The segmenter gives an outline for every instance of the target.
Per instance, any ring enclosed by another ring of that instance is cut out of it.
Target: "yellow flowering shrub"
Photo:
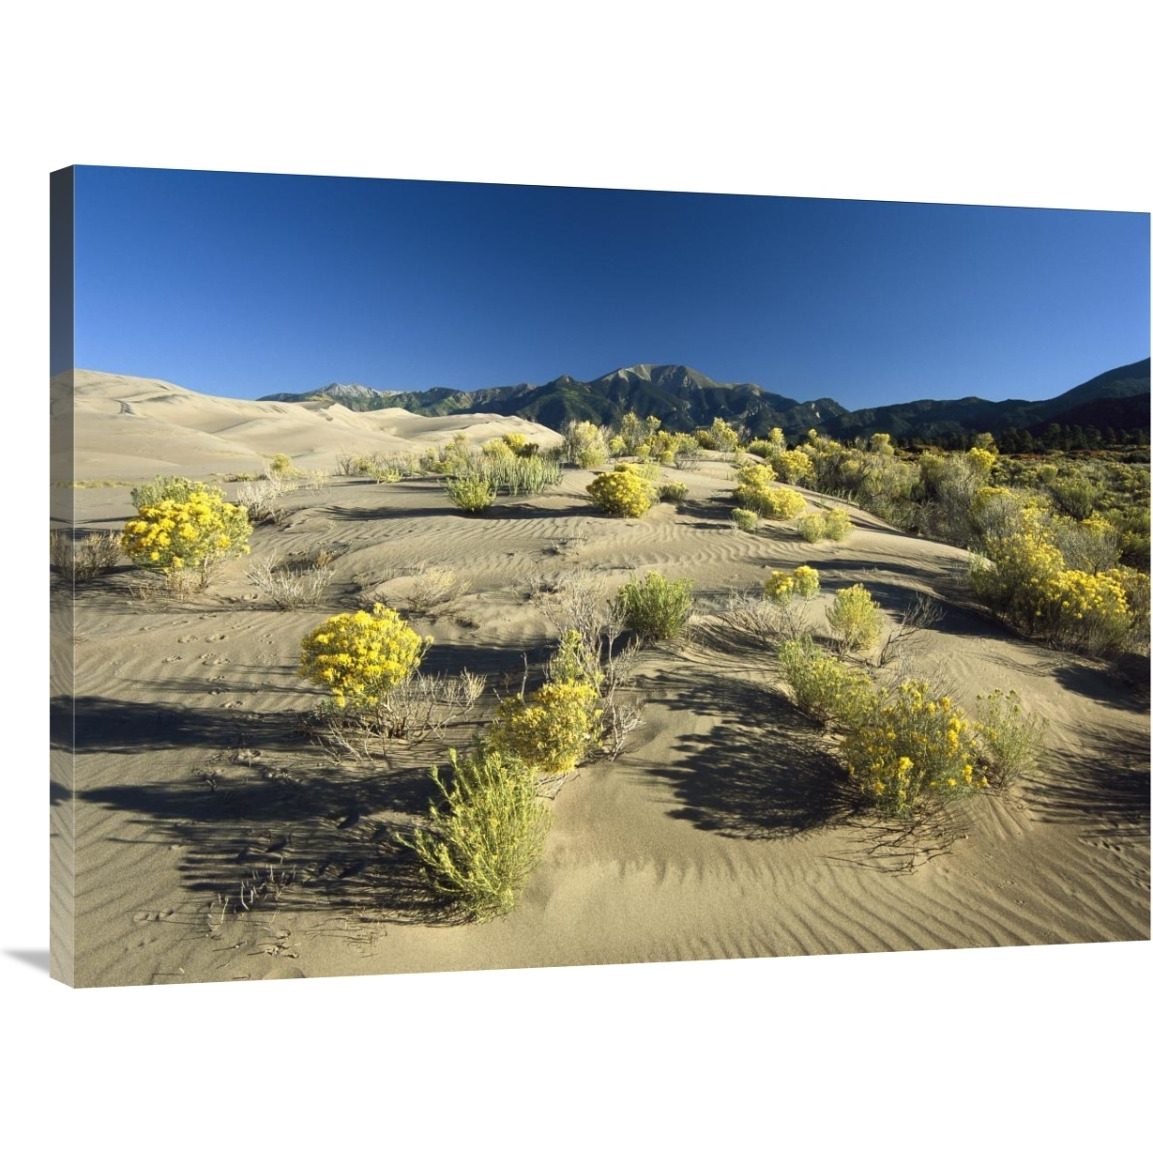
[[[674,464],[680,442],[680,434],[662,430],[651,434],[638,449],[638,455],[642,449],[647,450],[646,458],[663,465],[670,466]]]
[[[791,519],[803,512],[805,505],[804,497],[790,489],[772,485],[777,473],[770,464],[750,464],[739,469],[737,475],[738,483],[733,495],[737,506],[756,512],[766,518],[780,520]]]
[[[867,589],[860,583],[837,592],[833,603],[825,612],[834,636],[846,651],[869,650],[879,641],[883,625],[883,617]]]
[[[969,576],[976,596],[1023,631],[1063,645],[1092,653],[1118,648],[1134,628],[1136,618],[1126,594],[1127,585],[1136,592],[1137,586],[1123,569],[1112,568],[1096,573],[1068,567],[1052,531],[1039,509],[1023,509],[1017,528],[986,541],[987,558],[975,561]],[[1089,521],[1085,531],[1091,535],[1095,530]]]
[[[1120,555],[1121,533],[1116,526],[1099,513],[1095,513],[1079,522],[1065,517],[1054,517],[1047,526],[1052,542],[1061,551],[1066,567],[1095,573],[1115,567]]]
[[[787,484],[796,484],[811,478],[816,471],[809,455],[799,450],[786,450],[768,458],[780,476]]]
[[[763,594],[765,598],[782,607],[795,598],[810,600],[819,593],[820,585],[818,571],[810,566],[803,565],[798,567],[791,573],[781,570],[771,570],[764,583]]]
[[[539,442],[529,441],[523,433],[508,433],[503,436],[502,440],[515,456],[519,458],[527,458],[537,455],[540,450]]]
[[[483,456],[488,459],[511,460],[515,458],[517,454],[504,438],[495,438],[481,444],[480,449]]]
[[[139,509],[139,515],[126,523],[119,542],[122,550],[137,566],[154,569],[169,575],[196,572],[199,576],[201,587],[206,586],[211,568],[225,558],[247,553],[252,529],[244,509],[225,501],[217,489],[192,489],[182,501],[168,498]]]
[[[611,517],[642,517],[656,501],[656,493],[653,485],[634,464],[622,462],[616,465],[614,471],[599,474],[586,488],[596,506]]]
[[[929,794],[945,799],[986,786],[987,782],[979,761],[980,749],[972,727],[948,696],[934,697],[925,681],[906,681],[887,704],[877,703],[863,722],[847,730],[843,744],[849,772],[866,799],[883,810],[900,815],[910,814]]]
[[[1044,631],[1053,638],[1073,647],[1095,652],[1118,647],[1129,632],[1131,621],[1126,595],[1117,570],[1093,574],[1073,569],[1067,569],[1048,579],[1041,588],[1041,605],[1034,613],[1042,618]]]
[[[781,520],[791,520],[803,512],[806,506],[804,496],[790,489],[781,487],[774,487],[763,492],[757,501],[755,510],[768,519]]]
[[[968,450],[967,456],[970,466],[974,473],[983,478],[988,477],[991,473],[997,461],[997,453],[980,447],[974,447]]]
[[[432,637],[421,637],[404,622],[394,610],[378,603],[369,611],[341,614],[331,617],[302,639],[299,675],[330,691],[336,707],[356,712],[366,712],[377,708],[388,692],[415,672],[432,642]]]
[[[746,496],[754,496],[762,490],[767,490],[776,479],[777,474],[771,465],[766,463],[742,465],[737,471],[736,475],[738,484],[734,494],[738,506],[749,507],[742,498]]]
[[[598,677],[589,675],[587,655],[582,651],[579,633],[571,631],[562,638],[560,647],[550,666],[550,678],[526,700],[519,694],[502,702],[485,742],[486,748],[518,758],[536,772],[548,775],[566,774],[574,770],[588,755],[601,732]]]
[[[1148,573],[1123,565],[1114,570],[1113,574],[1121,585],[1125,595],[1131,621],[1131,628],[1136,635],[1144,635],[1146,645],[1148,641],[1150,618],[1150,577]]]

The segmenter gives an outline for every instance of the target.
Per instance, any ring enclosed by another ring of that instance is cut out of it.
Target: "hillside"
[[[941,401],[925,400],[848,412],[825,422],[820,430],[841,440],[884,432],[896,437],[933,437],[966,432],[1001,433],[1011,428],[1035,430],[1053,421],[1118,429],[1149,427],[1150,363],[1148,359],[1111,370],[1050,399],[1041,401],[1009,400],[994,402],[975,397]]]

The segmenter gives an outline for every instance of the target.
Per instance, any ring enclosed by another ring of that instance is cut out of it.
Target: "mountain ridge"
[[[440,387],[419,391],[376,390],[361,384],[332,384],[305,393],[273,393],[259,400],[287,402],[333,401],[359,411],[393,407],[428,416],[486,412],[531,420],[560,431],[570,419],[609,425],[631,410],[641,417],[656,416],[670,431],[686,431],[711,423],[716,417],[745,426],[751,436],[763,436],[773,426],[796,438],[811,429],[843,439],[883,432],[895,437],[930,438],[969,432],[1000,432],[1038,428],[1054,421],[1129,429],[1149,424],[1150,358],[1113,368],[1048,399],[988,401],[976,395],[947,401],[928,399],[850,410],[831,398],[800,402],[751,383],[716,382],[690,366],[643,363],[618,368],[586,382],[564,373],[543,385],[526,383],[473,390]]]

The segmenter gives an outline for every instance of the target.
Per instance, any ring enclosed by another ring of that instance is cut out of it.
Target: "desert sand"
[[[71,624],[62,610],[70,591],[56,587],[53,779],[56,851],[67,859],[68,814],[75,820],[75,985],[122,985],[1149,939],[1149,664],[1106,664],[1047,649],[1009,633],[969,602],[964,551],[904,534],[846,504],[856,530],[842,543],[805,544],[788,525],[766,525],[755,538],[729,527],[731,468],[719,460],[667,476],[689,485],[686,504],[657,506],[641,520],[609,520],[583,498],[592,473],[567,466],[560,488],[539,497],[500,498],[486,516],[470,518],[447,504],[434,477],[385,484],[337,475],[285,495],[283,520],[255,529],[250,558],[227,561],[208,589],[184,602],[143,601],[130,591],[138,576],[127,563],[76,592]],[[449,923],[428,913],[413,866],[391,838],[428,810],[430,765],[445,763],[447,743],[463,747],[525,666],[539,667],[557,636],[529,592],[579,570],[599,582],[607,599],[636,572],[694,579],[697,613],[685,639],[644,650],[635,684],[643,719],[619,757],[586,763],[557,790],[546,853],[513,914],[486,924]],[[835,745],[791,706],[777,682],[770,651],[727,632],[722,615],[731,595],[758,593],[767,568],[816,566],[823,590],[809,610],[817,631],[836,588],[863,581],[893,626],[917,592],[941,602],[945,615],[904,646],[901,661],[878,674],[929,676],[968,710],[981,692],[1017,689],[1027,710],[1047,720],[1045,769],[1004,794],[983,793],[965,804],[939,836],[893,846],[881,824],[846,812]],[[74,472],[77,481],[120,482],[72,489],[78,530],[118,530],[132,513],[130,485],[162,472],[202,478],[260,469],[273,453],[288,452],[298,467],[333,472],[339,452],[399,452],[444,442],[460,429],[475,443],[511,430],[553,444],[558,434],[513,418],[437,417],[210,398],[164,382],[78,372]],[[421,565],[449,566],[472,583],[450,610],[412,623],[435,639],[426,668],[487,675],[486,704],[440,741],[390,747],[387,760],[331,752],[302,732],[299,719],[321,696],[296,674],[301,637],[322,620],[374,597],[402,610]],[[279,612],[246,579],[250,562],[325,548],[340,551],[324,601],[316,607]],[[56,870],[53,902],[68,909],[67,870]],[[71,665],[76,699],[75,759],[66,696]],[[806,492],[813,508],[841,503]]]

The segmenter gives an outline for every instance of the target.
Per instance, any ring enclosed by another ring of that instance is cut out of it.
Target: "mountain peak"
[[[394,394],[388,391],[376,389],[356,382],[344,383],[333,382],[315,391],[319,395],[338,397],[371,398],[377,396]]]

